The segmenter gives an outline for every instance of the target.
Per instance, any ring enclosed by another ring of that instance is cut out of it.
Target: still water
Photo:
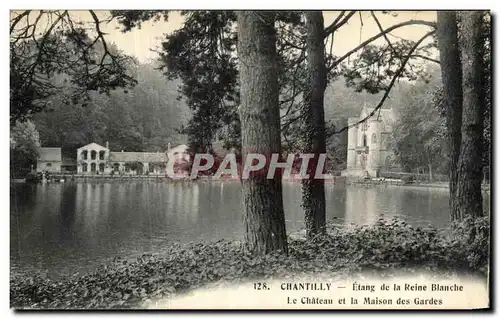
[[[241,189],[239,183],[194,183],[190,184],[154,182],[129,182],[123,183],[111,182],[107,183],[69,183],[32,185],[18,184],[11,189],[10,236],[11,270],[16,271],[40,271],[52,276],[87,271],[115,257],[135,257],[148,252],[160,252],[171,243],[185,243],[203,241],[215,241],[220,239],[243,238],[243,217],[241,205]],[[327,219],[343,223],[369,224],[382,217],[400,216],[413,224],[432,224],[439,227],[448,224],[448,193],[446,189],[411,188],[391,186],[370,188],[328,185],[326,190],[327,208]],[[303,213],[301,207],[301,184],[285,183],[283,189],[286,223],[288,233],[299,230],[303,227]]]

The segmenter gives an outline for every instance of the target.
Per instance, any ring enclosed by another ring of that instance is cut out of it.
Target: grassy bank
[[[343,271],[349,272],[370,271],[380,272],[389,269],[415,269],[440,270],[457,272],[466,271],[486,274],[489,248],[489,220],[484,218],[477,220],[466,220],[445,230],[413,227],[400,220],[380,221],[371,227],[329,227],[327,235],[308,242],[300,238],[289,238],[289,256],[277,253],[262,257],[252,257],[243,250],[240,243],[228,241],[194,244],[183,247],[174,245],[161,255],[145,255],[132,262],[121,260],[102,266],[93,273],[54,280],[37,276],[30,277],[11,275],[10,290],[11,306],[18,308],[139,308],[156,298],[169,296],[194,289],[219,281],[239,282],[254,279],[277,278]]]

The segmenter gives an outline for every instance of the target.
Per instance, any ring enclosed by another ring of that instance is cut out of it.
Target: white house
[[[91,143],[77,149],[77,172],[80,174],[109,174],[113,173],[118,174],[136,175],[151,174],[161,174],[165,173],[169,156],[173,156],[173,154],[186,152],[188,147],[185,145],[180,145],[170,148],[165,152],[126,152],[122,151],[118,152],[110,151],[108,142],[105,147],[95,143]]]

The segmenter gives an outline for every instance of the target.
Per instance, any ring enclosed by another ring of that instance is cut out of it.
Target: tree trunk
[[[242,155],[244,161],[249,153],[263,154],[269,162],[272,153],[281,154],[278,73],[278,58],[276,50],[276,32],[274,26],[274,12],[242,11],[238,13],[238,52],[240,72],[241,99],[240,110],[242,146]],[[278,250],[288,253],[282,194],[282,181],[280,175],[276,173],[273,179],[267,179],[267,169],[263,169],[257,172],[251,172],[248,179],[242,179],[242,188],[244,212],[245,234],[245,246],[247,250],[255,254],[264,254]]]
[[[462,93],[462,71],[458,38],[458,29],[456,17],[456,12],[448,11],[438,11],[437,16],[437,35],[440,53],[440,64],[441,68],[445,108],[447,133],[450,157],[449,170],[449,180],[450,198],[449,203],[452,219],[456,208],[456,189],[458,174],[457,165],[460,151],[461,137],[462,113],[463,96]]]
[[[303,152],[307,154],[314,154],[315,156],[309,162],[308,170],[309,178],[302,180],[302,204],[305,214],[306,236],[309,240],[319,233],[324,233],[326,225],[325,189],[324,180],[315,178],[315,173],[320,153],[326,154],[326,141],[324,111],[324,94],[326,86],[326,73],[324,39],[323,31],[324,29],[324,19],[321,11],[309,11],[305,13],[306,18],[307,36],[307,60],[309,84],[304,93],[304,105],[303,110],[304,120],[303,141],[304,143]]]
[[[483,162],[483,139],[485,99],[484,94],[484,39],[482,35],[483,15],[482,11],[468,11],[462,13],[462,24],[461,33],[463,81],[463,105],[462,128],[462,141],[458,165],[458,177],[455,202],[457,201],[456,209],[453,213],[453,219],[461,219],[468,215],[474,217],[483,216],[481,186]]]
[[[432,183],[433,181],[433,177],[432,164],[431,160],[432,156],[430,151],[427,148],[426,153],[427,151],[427,157],[426,155],[427,161],[427,165],[429,172],[429,182]]]

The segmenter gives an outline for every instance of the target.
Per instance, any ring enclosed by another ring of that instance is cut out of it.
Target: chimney
[[[167,147],[167,151],[170,151],[171,147],[171,143],[169,142]]]
[[[109,149],[109,143],[110,142],[106,141],[106,148]]]

